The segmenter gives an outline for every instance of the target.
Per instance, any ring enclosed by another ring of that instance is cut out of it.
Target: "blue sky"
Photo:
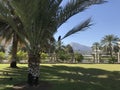
[[[108,2],[103,4],[90,6],[90,7],[83,12],[81,12],[76,15],[72,17],[65,23],[59,28],[58,27],[58,31],[55,35],[56,40],[57,39],[59,35],[64,36],[67,32],[68,31],[79,23],[89,18],[90,17],[92,18],[92,22],[91,23],[93,24],[90,28],[85,31],[82,31],[75,34],[71,36],[66,38],[63,40],[61,41],[65,44],[69,44],[71,42],[75,42],[88,46],[93,46],[91,45],[95,42],[100,42],[101,39],[106,35],[113,34],[119,37],[120,37],[120,0],[108,0]]]

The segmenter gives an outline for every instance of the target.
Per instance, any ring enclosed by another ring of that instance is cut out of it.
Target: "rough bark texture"
[[[33,55],[35,54],[29,54],[28,67],[28,84],[31,86],[37,86],[39,81],[39,76],[40,68],[39,70],[40,59],[40,55],[38,54]]]
[[[13,35],[13,39],[12,52],[12,57],[10,65],[11,68],[16,68],[17,66],[17,61],[16,63],[17,57],[17,50],[18,42],[18,38],[19,38],[17,33],[16,32],[16,30],[14,30]],[[17,31],[18,32],[22,33],[19,31],[23,31],[23,26],[21,21],[19,17],[17,16],[16,16],[14,8],[11,6],[10,1],[11,0],[7,0],[7,4],[6,2],[8,8],[9,8],[12,18],[17,27]]]
[[[16,61],[12,61],[10,64],[10,67],[13,68],[17,68],[17,64]]]
[[[18,42],[18,38],[17,34],[14,33],[13,37],[12,50],[12,56],[10,66],[12,68],[16,68],[17,66],[17,50]]]

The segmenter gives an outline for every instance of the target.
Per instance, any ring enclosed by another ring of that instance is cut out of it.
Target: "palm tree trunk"
[[[111,59],[113,58],[113,54],[112,45],[110,44],[109,48],[110,50],[109,51]]]
[[[14,33],[13,37],[12,50],[12,56],[10,66],[12,68],[16,68],[17,66],[17,52],[18,40],[18,36]]]
[[[29,55],[28,64],[28,84],[31,86],[36,85],[34,86],[38,85],[39,81],[39,76],[40,70],[39,66],[40,62],[40,54],[36,54],[30,53],[29,53],[28,57]]]
[[[72,51],[71,56],[71,63],[76,63],[76,61],[74,59],[74,53]]]

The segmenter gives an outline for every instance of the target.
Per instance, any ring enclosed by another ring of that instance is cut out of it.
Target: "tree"
[[[50,40],[53,36],[59,27],[64,23],[71,17],[76,14],[83,11],[84,10],[89,6],[93,4],[103,3],[103,0],[70,0],[64,7],[60,6],[60,5],[63,0],[34,0],[34,3],[33,0],[10,0],[12,1],[5,0],[1,0],[0,5],[5,7],[7,6],[2,3],[5,3],[6,5],[6,1],[10,3],[11,7],[14,8],[14,12],[16,12],[12,15],[14,16],[14,14],[19,17],[19,18],[18,22],[14,21],[17,19],[13,19],[9,14],[10,12],[8,7],[8,11],[7,9],[8,14],[5,16],[0,14],[0,18],[2,16],[3,19],[5,19],[17,34],[19,36],[26,46],[28,51],[28,70],[29,68],[28,77],[28,83],[31,85],[36,85],[38,84],[39,74],[40,70],[39,72],[40,57],[42,52],[42,48],[49,43]],[[87,29],[91,24],[90,23],[91,20],[89,19],[86,20],[81,24],[71,30],[61,39],[63,39],[68,36],[73,34],[76,32]],[[23,26],[22,29],[25,33],[25,35],[24,35],[17,31],[22,27],[19,27],[19,23]],[[20,23],[21,22],[23,23]]]
[[[96,50],[100,48],[100,43],[98,42],[94,42],[92,46],[92,49],[96,51]]]
[[[16,64],[17,58],[17,51],[18,43],[20,40],[19,36],[15,33],[15,32],[6,22],[2,21],[0,21],[0,25],[1,23],[0,28],[0,33],[1,33],[0,37],[2,37],[2,38],[6,43],[4,44],[10,44],[12,41],[12,47],[11,51],[12,49],[11,53],[12,55],[11,60],[10,67],[15,68],[17,67],[17,62]]]
[[[74,60],[73,62],[74,58],[74,51],[71,45],[68,44],[66,47],[67,51],[67,53],[69,53],[71,57],[71,61],[73,64]]]
[[[10,67],[15,68],[17,67],[17,62],[16,64],[17,58],[17,52],[18,42],[21,42],[21,40],[17,34],[15,30],[16,30],[14,27],[17,27],[17,32],[18,31],[23,34],[24,34],[23,30],[21,30],[22,28],[22,24],[18,16],[15,15],[14,8],[10,6],[12,5],[9,4],[9,0],[8,2],[7,0],[3,2],[1,1],[2,6],[1,4],[0,7],[0,12],[1,10],[0,15],[0,36],[5,42],[9,42],[7,44],[12,42],[12,47],[11,51],[12,50],[11,52],[12,56],[11,60]],[[14,23],[18,23],[17,24],[13,24],[13,22],[14,20]],[[5,6],[6,4],[6,8]]]
[[[5,47],[2,45],[0,45],[0,52],[5,52]]]
[[[79,62],[77,63],[82,62],[83,58],[84,59],[83,55],[79,53],[75,53],[75,61]]]
[[[108,54],[112,57],[113,50],[115,45],[116,45],[119,40],[120,39],[116,36],[111,34],[112,35],[107,35],[104,37],[103,38],[101,41],[102,44],[104,48],[105,47],[106,50]]]
[[[94,53],[94,63],[97,62],[99,63],[100,55],[101,46],[99,42],[95,42],[94,44],[93,42],[92,49]]]

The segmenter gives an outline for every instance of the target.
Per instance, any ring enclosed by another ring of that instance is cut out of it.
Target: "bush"
[[[4,62],[3,61],[6,57],[5,58],[5,53],[4,52],[0,52],[0,62]]]
[[[113,63],[117,62],[117,59],[115,57],[111,57],[110,59],[109,57],[109,63]]]
[[[69,58],[69,56],[70,55],[66,54],[62,53],[64,54],[59,54],[59,59],[63,61],[66,60],[70,59]]]
[[[27,52],[25,52],[21,50],[20,49],[17,53],[17,57],[18,61],[20,60],[24,60],[28,59]]]
[[[75,53],[75,60],[78,62],[82,62],[83,58],[84,59],[83,55],[79,53]]]
[[[1,60],[5,59],[5,53],[4,52],[0,52],[0,60]]]
[[[67,61],[68,60],[70,56],[69,53],[64,52],[66,51],[59,51],[58,56],[59,59],[63,61]]]
[[[44,53],[41,54],[41,59],[45,59],[44,60],[48,57],[48,54]]]

